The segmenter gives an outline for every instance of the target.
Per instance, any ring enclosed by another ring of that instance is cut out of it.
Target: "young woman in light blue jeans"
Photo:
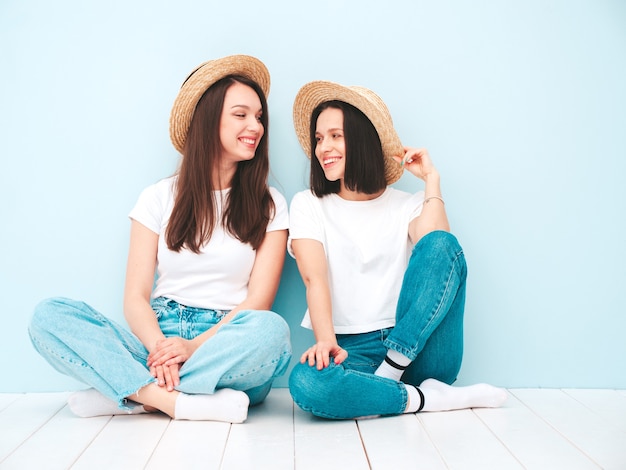
[[[44,300],[36,308],[28,330],[36,350],[56,369],[93,387],[73,394],[69,400],[70,409],[80,417],[160,411],[175,419],[212,420],[239,423],[246,420],[249,405],[260,403],[269,392],[273,379],[285,372],[291,356],[288,324],[270,309],[278,288],[285,252],[288,225],[287,204],[282,194],[267,185],[269,166],[267,134],[268,120],[266,98],[269,88],[269,72],[259,60],[248,56],[231,56],[203,63],[184,81],[171,113],[170,134],[174,146],[183,156],[177,173],[145,189],[130,214],[131,231],[124,300],[124,314],[131,331],[103,316],[84,302],[61,298]]]
[[[467,268],[462,248],[450,231],[440,187],[440,177],[426,150],[403,147],[395,131],[387,108],[377,95],[363,87],[347,87],[331,82],[315,81],[301,87],[294,104],[294,123],[299,140],[311,162],[311,189],[295,195],[291,204],[288,248],[296,260],[306,288],[308,308],[302,325],[313,329],[316,342],[302,356],[290,375],[289,386],[294,401],[303,409],[321,417],[338,419],[467,408],[500,406],[507,396],[505,391],[487,384],[478,384],[466,387],[451,387],[460,369],[463,345],[463,323]],[[424,191],[411,194],[389,187],[402,176],[403,168],[424,181]]]

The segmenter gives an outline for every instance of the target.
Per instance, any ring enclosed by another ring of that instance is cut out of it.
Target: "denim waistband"
[[[230,310],[213,309],[207,308],[188,306],[166,297],[159,297],[151,300],[151,305],[154,311],[165,308],[173,310],[185,311],[192,314],[195,313],[200,314],[211,313],[219,317],[227,314]]]

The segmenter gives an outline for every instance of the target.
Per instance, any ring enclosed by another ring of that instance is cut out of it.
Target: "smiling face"
[[[256,92],[249,86],[236,82],[226,90],[220,121],[220,138],[222,149],[221,163],[235,163],[253,159],[258,145],[264,134],[264,128],[261,122],[262,110],[262,104]]]
[[[336,181],[344,178],[345,174],[345,163],[346,159],[344,131],[344,116],[342,110],[334,108],[327,108],[321,112],[317,120],[315,135],[316,140],[315,155],[319,162],[324,172],[326,179],[330,181]]]

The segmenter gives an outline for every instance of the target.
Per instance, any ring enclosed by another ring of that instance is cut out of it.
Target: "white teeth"
[[[328,165],[336,162],[340,160],[340,157],[332,157],[324,159],[324,165]]]
[[[255,144],[256,141],[254,139],[242,138],[241,137],[241,141],[244,143],[252,145]]]

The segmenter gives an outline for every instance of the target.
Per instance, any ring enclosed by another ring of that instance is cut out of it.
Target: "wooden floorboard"
[[[372,470],[395,468],[393,469],[419,468],[434,470],[447,468],[441,455],[416,415],[411,414],[391,417],[358,420],[358,425],[364,446],[371,466]]]
[[[219,469],[232,425],[228,423],[201,421],[181,421],[171,420],[160,439],[146,466],[147,470],[173,470],[181,468],[186,470],[205,469]]]
[[[339,469],[352,470],[361,470],[370,468],[363,446],[356,421],[352,420],[333,421],[321,419],[304,412],[297,407],[294,407],[295,466],[299,470]]]
[[[362,470],[411,469],[615,469],[626,470],[626,390],[536,389],[512,389],[508,400],[502,408],[469,410],[344,421],[333,421],[316,418],[294,406],[287,389],[274,389],[263,404],[251,408],[246,423],[233,425],[215,422],[174,421],[163,415],[126,415],[83,419],[74,416],[65,404],[69,393],[0,394],[0,469],[151,469],[287,470],[330,469]]]
[[[421,413],[418,417],[435,445],[439,450],[448,468],[453,469],[473,468],[478,469],[519,469],[523,467],[517,459],[485,425],[472,410],[461,410],[459,411],[432,413]]]
[[[496,409],[477,409],[473,410],[476,415],[517,459],[525,469],[563,469],[572,470],[595,469],[600,468],[579,449],[571,444],[564,436],[557,432],[547,423],[515,397],[511,395],[505,407]]]
[[[294,406],[287,389],[274,389],[262,404],[250,408],[247,421],[243,424],[233,425],[225,450],[221,470],[234,470],[264,468],[279,470],[294,468],[294,435],[293,420]]]
[[[56,469],[70,468],[98,435],[111,420],[110,416],[85,419],[79,418],[72,414],[66,405],[31,436],[24,441],[7,459],[0,464],[0,468],[23,469],[39,468]],[[46,466],[39,466],[43,459]]]
[[[25,394],[13,394],[7,393],[5,394],[0,394],[0,412],[16,400],[24,395]]]
[[[559,433],[602,468],[620,470],[626,469],[626,434],[617,427],[597,413],[591,410],[561,390],[533,389],[513,390],[514,395],[519,399],[555,429]]]
[[[124,415],[114,416],[81,455],[71,468],[79,470],[92,470],[97,468],[108,469],[140,469],[146,466],[170,423],[170,418],[159,414],[151,414],[147,415]]]
[[[619,393],[624,391],[608,390],[578,389],[564,389],[563,391],[606,420],[626,433],[626,393]]]
[[[4,461],[20,444],[29,439],[65,406],[65,402],[69,393],[43,393],[41,394],[25,394],[20,396],[3,409],[0,415],[0,463]]]

